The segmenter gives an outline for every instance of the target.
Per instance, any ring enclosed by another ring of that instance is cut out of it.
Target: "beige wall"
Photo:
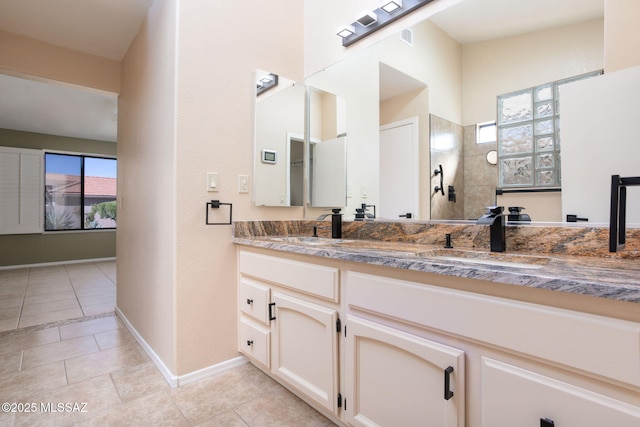
[[[640,2],[636,0],[605,0],[605,72],[610,72],[626,68],[640,65]]]
[[[29,78],[41,78],[113,92],[119,92],[120,86],[120,62],[60,47],[4,31],[0,31],[0,73]]]
[[[118,172],[118,230],[117,253],[118,265],[117,306],[171,372],[176,372],[176,324],[175,305],[176,293],[175,282],[176,246],[175,219],[178,208],[176,204],[175,132],[176,26],[176,4],[172,1],[155,1],[149,11],[148,16],[122,62],[122,86],[119,101],[118,146],[119,167]]]
[[[601,19],[564,27],[484,42],[463,45],[463,126],[495,120],[496,112],[496,97],[502,94],[604,68],[604,24]]]

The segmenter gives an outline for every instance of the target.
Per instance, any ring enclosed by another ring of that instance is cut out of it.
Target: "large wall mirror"
[[[322,79],[325,85],[333,85],[347,100],[349,146],[347,171],[348,203],[345,213],[352,214],[362,203],[377,205],[378,217],[397,220],[409,217],[420,219],[474,219],[482,215],[485,207],[496,203],[506,206],[523,206],[535,221],[562,221],[561,197],[559,192],[496,194],[498,183],[497,166],[491,156],[496,150],[496,140],[478,144],[478,126],[496,120],[496,104],[498,95],[597,70],[603,68],[603,1],[597,0],[580,2],[565,0],[532,2],[520,1],[501,2],[465,0],[425,21],[388,38],[307,79],[313,81]],[[531,15],[532,20],[521,18]]]
[[[346,144],[346,191],[345,218],[349,219],[362,204],[375,205],[378,217],[388,219],[474,219],[481,215],[484,207],[497,203],[506,206],[523,206],[535,221],[563,221],[560,192],[496,194],[498,183],[497,166],[492,158],[497,142],[477,143],[478,125],[496,121],[496,96],[601,69],[604,63],[604,0],[542,0],[536,1],[464,0],[426,20],[352,55],[305,80],[305,84],[344,99]]]

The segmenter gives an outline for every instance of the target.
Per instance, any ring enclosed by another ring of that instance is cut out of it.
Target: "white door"
[[[336,323],[338,316],[335,310],[277,292],[273,292],[272,302],[275,303],[275,315],[272,348],[272,370],[273,374],[297,389],[333,413],[337,415],[338,377],[338,353]]]
[[[418,170],[419,159],[417,129],[417,118],[407,119],[380,127],[380,187],[379,217],[389,219],[404,219],[408,213],[413,218],[417,218],[419,213],[418,181],[419,177]]]
[[[310,189],[311,193],[311,205],[317,207],[331,207],[338,208],[346,205],[346,136],[333,139],[313,144],[313,153],[311,179]]]
[[[628,404],[600,394],[527,370],[489,358],[482,357],[482,390],[480,395],[482,403],[482,427],[536,427],[540,426],[573,427],[598,426],[633,427],[640,426],[640,407]]]
[[[418,426],[463,427],[465,422],[464,351],[444,345],[363,319],[348,316],[346,327],[346,391],[345,400],[347,424],[358,426]]]

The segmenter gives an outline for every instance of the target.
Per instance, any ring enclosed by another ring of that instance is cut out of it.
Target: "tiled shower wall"
[[[452,219],[465,219],[465,213],[464,162],[463,127],[447,120],[434,115],[430,115],[430,142],[431,164],[431,219],[441,220]],[[439,165],[442,165],[443,173],[444,195],[434,191],[434,187],[439,186],[440,182],[440,175],[435,175],[434,170],[438,169]],[[453,186],[455,194],[455,202],[449,200],[449,186]]]

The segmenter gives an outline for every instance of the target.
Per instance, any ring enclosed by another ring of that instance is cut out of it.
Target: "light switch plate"
[[[219,175],[218,173],[208,172],[207,175],[207,191],[210,192],[214,192],[218,191],[219,185]]]
[[[248,175],[238,175],[238,193],[248,193],[249,191],[249,179]]]

